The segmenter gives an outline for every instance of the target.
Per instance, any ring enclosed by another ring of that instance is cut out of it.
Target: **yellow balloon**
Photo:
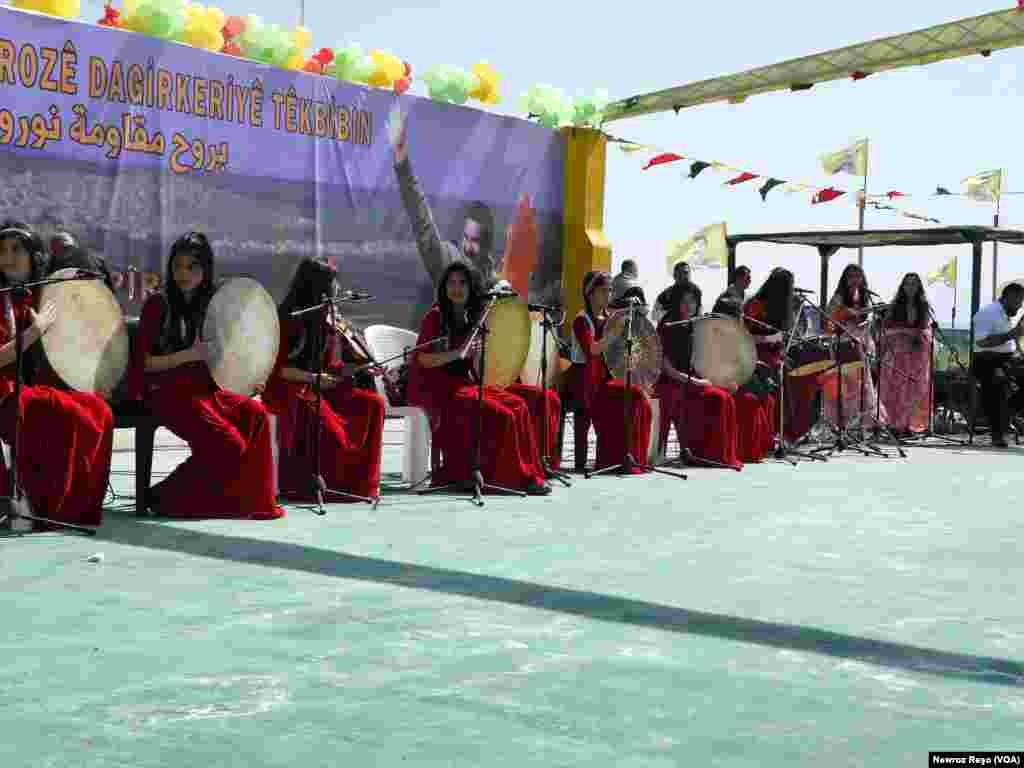
[[[123,4],[122,15],[126,17],[134,15],[137,9],[138,4],[138,0],[124,0]]]
[[[307,50],[312,44],[312,34],[307,28],[300,26],[295,28],[292,34],[292,42],[302,51]]]
[[[388,68],[389,70],[388,54],[383,51],[374,49],[369,54],[375,66],[374,70],[367,80],[367,85],[374,87],[389,87],[393,84],[393,80],[389,78]]]
[[[298,52],[293,54],[286,64],[287,69],[296,71],[300,71],[304,68],[305,60],[304,54],[302,52]]]
[[[224,11],[217,7],[211,6],[207,8],[206,15],[208,24],[219,32],[223,28],[226,23],[227,17]]]

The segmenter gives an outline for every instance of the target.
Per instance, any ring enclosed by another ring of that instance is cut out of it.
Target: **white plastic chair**
[[[405,429],[402,471],[403,481],[415,485],[421,483],[430,473],[430,424],[426,411],[418,406],[395,406],[390,403],[381,377],[375,377],[375,385],[379,394],[386,400],[385,416],[403,416]],[[416,345],[418,335],[412,331],[387,325],[371,325],[363,331],[370,352],[376,360],[383,360],[393,357]],[[393,369],[400,367],[404,360],[400,358],[385,364],[384,368]]]

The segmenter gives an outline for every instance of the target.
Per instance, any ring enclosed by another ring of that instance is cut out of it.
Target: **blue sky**
[[[1010,7],[1013,0],[931,0],[927,3],[872,0],[850,3],[792,0],[698,4],[634,1],[627,4],[604,4],[526,0],[505,4],[448,0],[443,3],[342,3],[335,0],[306,0],[306,23],[317,47],[352,44],[389,49],[412,64],[418,74],[439,63],[466,67],[486,59],[502,74],[503,103],[489,110],[519,115],[519,94],[543,82],[580,94],[602,86],[616,99]],[[991,224],[992,207],[959,199],[927,197],[939,184],[958,192],[962,178],[990,168],[1007,168],[1009,189],[1024,190],[1024,163],[1019,163],[1021,130],[1017,122],[1018,68],[1024,61],[1024,48],[883,74],[863,81],[819,85],[807,93],[755,96],[742,105],[716,105],[617,122],[607,128],[613,134],[708,160],[722,161],[763,174],[855,189],[858,181],[850,176],[824,177],[816,157],[864,136],[872,140],[870,191],[917,192],[925,196],[903,204],[949,224]],[[683,166],[640,172],[645,159],[609,150],[605,229],[613,244],[613,264],[634,257],[651,290],[668,283],[664,260],[668,243],[713,222],[726,221],[731,233],[821,228],[857,228],[852,196],[812,208],[806,195],[786,196],[776,189],[763,204],[753,183],[734,189],[722,188],[723,177],[709,172],[685,182]],[[969,314],[970,263],[967,249],[930,248],[866,250],[865,267],[873,289],[888,297],[905,271],[931,272],[960,252],[958,326]],[[748,246],[739,259],[752,267],[756,286],[773,266],[786,265],[796,273],[799,286],[818,289],[817,256],[808,249]],[[297,24],[298,1],[224,0],[226,13],[261,15],[268,23]],[[1024,277],[1024,258],[1019,247],[1001,246],[999,278]],[[1002,224],[1024,226],[1024,195],[1003,200]],[[944,325],[949,320],[953,291],[936,284],[928,292]],[[868,211],[867,227],[908,227],[915,223],[891,213]],[[707,293],[721,289],[723,270],[700,269],[695,276]],[[986,251],[982,299],[987,302],[991,289],[991,257]],[[857,260],[852,250],[833,259],[832,283],[845,263]],[[82,10],[102,16],[102,2],[86,0]]]

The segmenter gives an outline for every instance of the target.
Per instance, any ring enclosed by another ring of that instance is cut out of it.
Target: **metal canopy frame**
[[[988,227],[965,226],[920,229],[819,231],[734,235],[727,237],[728,260],[727,285],[732,283],[736,266],[736,248],[743,243],[767,243],[785,245],[804,245],[818,249],[821,261],[819,299],[822,312],[827,308],[829,259],[842,248],[864,248],[898,246],[969,245],[972,249],[971,316],[969,336],[969,379],[971,388],[975,386],[973,368],[975,335],[974,318],[980,307],[983,247],[986,242],[1000,242],[1024,246],[1024,232]],[[972,443],[974,436],[975,398],[970,397],[969,435]]]
[[[716,102],[741,103],[750,96],[779,91],[804,91],[816,84],[849,78],[858,79],[881,72],[979,54],[986,56],[993,51],[1024,45],[1024,12],[1015,8],[943,24],[916,31],[790,60],[736,74],[719,77],[616,101],[608,106],[604,114],[604,123],[642,115],[683,109]]]

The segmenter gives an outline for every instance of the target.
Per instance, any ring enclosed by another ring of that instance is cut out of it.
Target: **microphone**
[[[793,289],[794,293],[807,294],[812,294],[815,292],[814,291],[806,289],[799,288],[795,288]]]
[[[78,279],[105,279],[105,275],[99,272],[85,269],[77,268],[75,278]]]
[[[497,288],[495,289],[484,293],[482,297],[486,298],[517,297],[519,294],[509,288]]]
[[[554,312],[561,311],[563,308],[560,306],[551,306],[540,304],[528,304],[528,311]]]

